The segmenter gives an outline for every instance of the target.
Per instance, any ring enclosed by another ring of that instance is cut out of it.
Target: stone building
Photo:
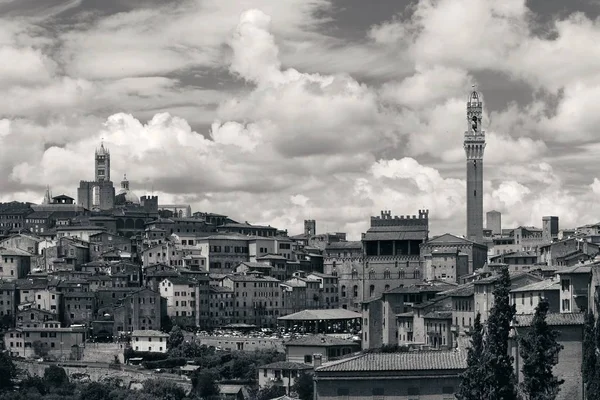
[[[12,248],[0,248],[0,279],[7,281],[12,281],[26,277],[29,274],[31,265],[31,254],[23,250]]]
[[[363,266],[360,270],[351,272],[364,282],[361,301],[378,297],[385,291],[402,285],[406,286],[423,280],[420,262],[420,247],[428,238],[429,229],[428,220],[428,210],[419,210],[419,216],[392,216],[390,211],[382,211],[381,216],[371,218],[371,226],[362,238],[364,251]]]
[[[95,181],[81,181],[78,190],[78,204],[89,210],[110,210],[114,208],[115,190],[112,182],[110,179],[110,152],[107,150],[102,142],[100,148],[95,151]]]
[[[361,308],[360,303],[362,301],[363,285],[362,277],[363,265],[363,242],[359,241],[342,241],[330,243],[326,247],[324,253],[324,272],[326,274],[338,277],[339,290],[339,303],[341,308],[359,312]]]
[[[465,274],[469,274],[484,266],[487,260],[487,253],[488,251],[486,246],[448,233],[432,238],[421,245],[421,254],[425,262],[426,257],[435,255],[437,253],[459,252],[468,256],[468,270],[453,274],[456,282],[459,277]],[[424,271],[424,275],[428,277],[435,275],[433,271]],[[447,253],[444,257],[448,257]]]

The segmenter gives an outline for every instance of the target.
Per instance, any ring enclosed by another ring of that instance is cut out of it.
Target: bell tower
[[[110,181],[110,152],[105,148],[102,142],[100,148],[96,150],[95,155],[95,181],[98,182],[106,181]]]
[[[464,135],[464,147],[467,161],[466,170],[467,203],[466,218],[466,233],[467,239],[480,243],[483,241],[483,160],[485,145],[485,133],[482,129],[482,122],[483,100],[481,94],[474,88],[468,98],[467,107],[467,130]]]

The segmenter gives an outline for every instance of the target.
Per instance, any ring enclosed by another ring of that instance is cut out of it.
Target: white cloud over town
[[[549,35],[540,35],[534,28],[535,13],[521,0],[421,0],[412,7],[368,28],[358,42],[335,36],[330,28],[337,18],[337,7],[325,0],[199,2],[190,0],[116,13],[96,13],[83,11],[61,21],[61,9],[73,12],[81,5],[71,2],[47,15],[0,22],[0,58],[12,61],[0,64],[0,169],[0,200],[40,201],[46,186],[75,197],[79,181],[93,177],[93,153],[103,139],[112,156],[112,178],[116,186],[125,172],[138,196],[154,191],[162,202],[186,202],[195,210],[223,213],[240,220],[268,224],[299,233],[304,219],[317,219],[317,230],[345,231],[356,240],[368,225],[369,217],[384,209],[399,215],[416,214],[419,209],[429,208],[431,233],[464,233],[465,197],[463,134],[466,128],[465,105],[470,86],[476,83],[486,99],[484,122],[487,133],[484,209],[502,211],[504,225],[540,225],[542,215],[559,215],[564,228],[595,220],[594,207],[600,197],[600,176],[590,165],[600,152],[593,145],[600,116],[594,109],[600,94],[594,43],[600,39],[598,22],[578,13],[552,23]],[[489,108],[503,84],[481,78],[491,70],[531,94],[530,100]]]

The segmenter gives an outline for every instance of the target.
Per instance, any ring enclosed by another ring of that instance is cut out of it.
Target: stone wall
[[[161,379],[170,380],[183,387],[187,391],[191,390],[191,382],[181,380],[172,375],[164,374],[156,374],[152,371],[146,370],[137,370],[128,366],[124,366],[120,369],[113,369],[109,368],[105,365],[99,366],[88,365],[87,367],[73,366],[67,366],[61,364],[70,378],[74,374],[85,374],[89,377],[91,381],[99,381],[108,378],[117,378],[123,381],[126,388],[134,387],[138,384],[150,379]],[[41,363],[33,362],[15,361],[16,366],[32,375],[43,376],[45,369],[54,363]]]

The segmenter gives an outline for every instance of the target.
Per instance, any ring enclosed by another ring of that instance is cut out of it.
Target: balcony
[[[413,332],[413,326],[411,325],[407,326],[405,326],[404,329],[405,332],[410,333],[408,332]]]

